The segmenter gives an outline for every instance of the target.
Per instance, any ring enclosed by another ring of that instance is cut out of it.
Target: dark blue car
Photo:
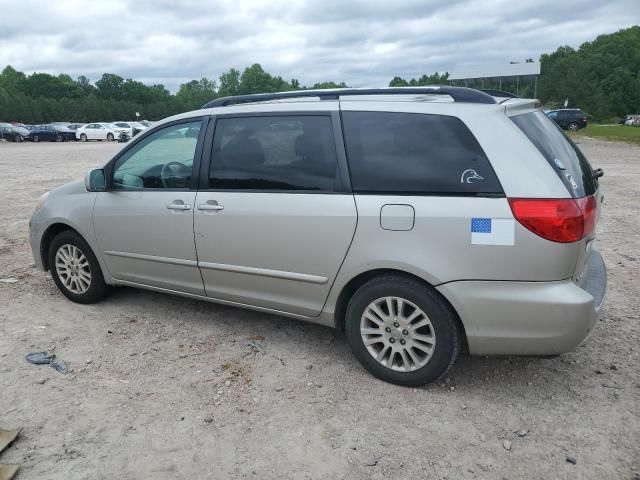
[[[30,127],[27,139],[34,142],[47,141],[55,141],[59,142],[68,141],[76,141],[75,132],[62,125],[37,125]]]

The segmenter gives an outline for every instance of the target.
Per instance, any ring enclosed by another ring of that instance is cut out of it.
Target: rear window
[[[548,119],[544,113],[538,111],[512,117],[512,121],[516,124],[536,147],[556,172],[574,199],[594,194],[598,187],[597,179],[593,177],[593,171],[588,161],[571,139],[567,137],[555,123]]]
[[[461,120],[453,116],[383,112],[343,112],[342,118],[352,186],[354,191],[360,193],[375,193],[380,192],[406,194],[459,195],[502,194],[502,188],[486,156],[475,138]]]

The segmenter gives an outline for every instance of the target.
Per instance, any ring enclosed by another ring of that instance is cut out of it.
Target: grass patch
[[[578,131],[574,136],[578,137],[583,136],[587,136],[605,140],[618,141],[623,141],[640,145],[640,127],[633,126],[613,125],[596,125],[592,124]]]

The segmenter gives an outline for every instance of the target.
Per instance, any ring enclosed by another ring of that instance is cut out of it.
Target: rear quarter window
[[[477,141],[465,124],[457,117],[438,115],[388,112],[342,112],[345,142],[353,191],[359,193],[379,193],[453,195],[503,194],[503,190],[485,154]]]
[[[563,182],[573,198],[580,198],[594,194],[598,187],[597,179],[593,175],[593,170],[586,158],[572,140],[564,134],[562,130],[542,112],[538,111],[512,117],[511,119],[541,153]]]

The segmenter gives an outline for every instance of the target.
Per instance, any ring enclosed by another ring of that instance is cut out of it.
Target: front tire
[[[462,335],[456,313],[434,289],[414,279],[398,275],[386,275],[372,279],[357,290],[351,299],[347,308],[345,322],[346,334],[354,354],[366,369],[374,376],[388,382],[409,387],[421,386],[436,380],[446,373],[454,363],[461,349]]]
[[[106,137],[107,141],[112,142],[114,139],[114,135],[110,133],[106,135],[108,136]]]
[[[35,143],[39,142],[39,137],[38,135],[34,135],[33,138],[33,142],[37,142]]]
[[[80,135],[80,140],[83,142],[87,142],[87,135],[83,133],[83,134]]]
[[[95,303],[103,299],[108,294],[108,287],[105,282],[97,259],[89,246],[80,235],[72,231],[63,231],[54,238],[49,247],[48,256],[49,267],[55,284],[66,297],[75,302],[85,304]]]
[[[577,123],[573,122],[568,125],[568,129],[573,132],[575,132],[579,130],[579,126]]]
[[[63,142],[64,140],[64,139],[63,135],[59,134],[56,137],[56,142]]]

